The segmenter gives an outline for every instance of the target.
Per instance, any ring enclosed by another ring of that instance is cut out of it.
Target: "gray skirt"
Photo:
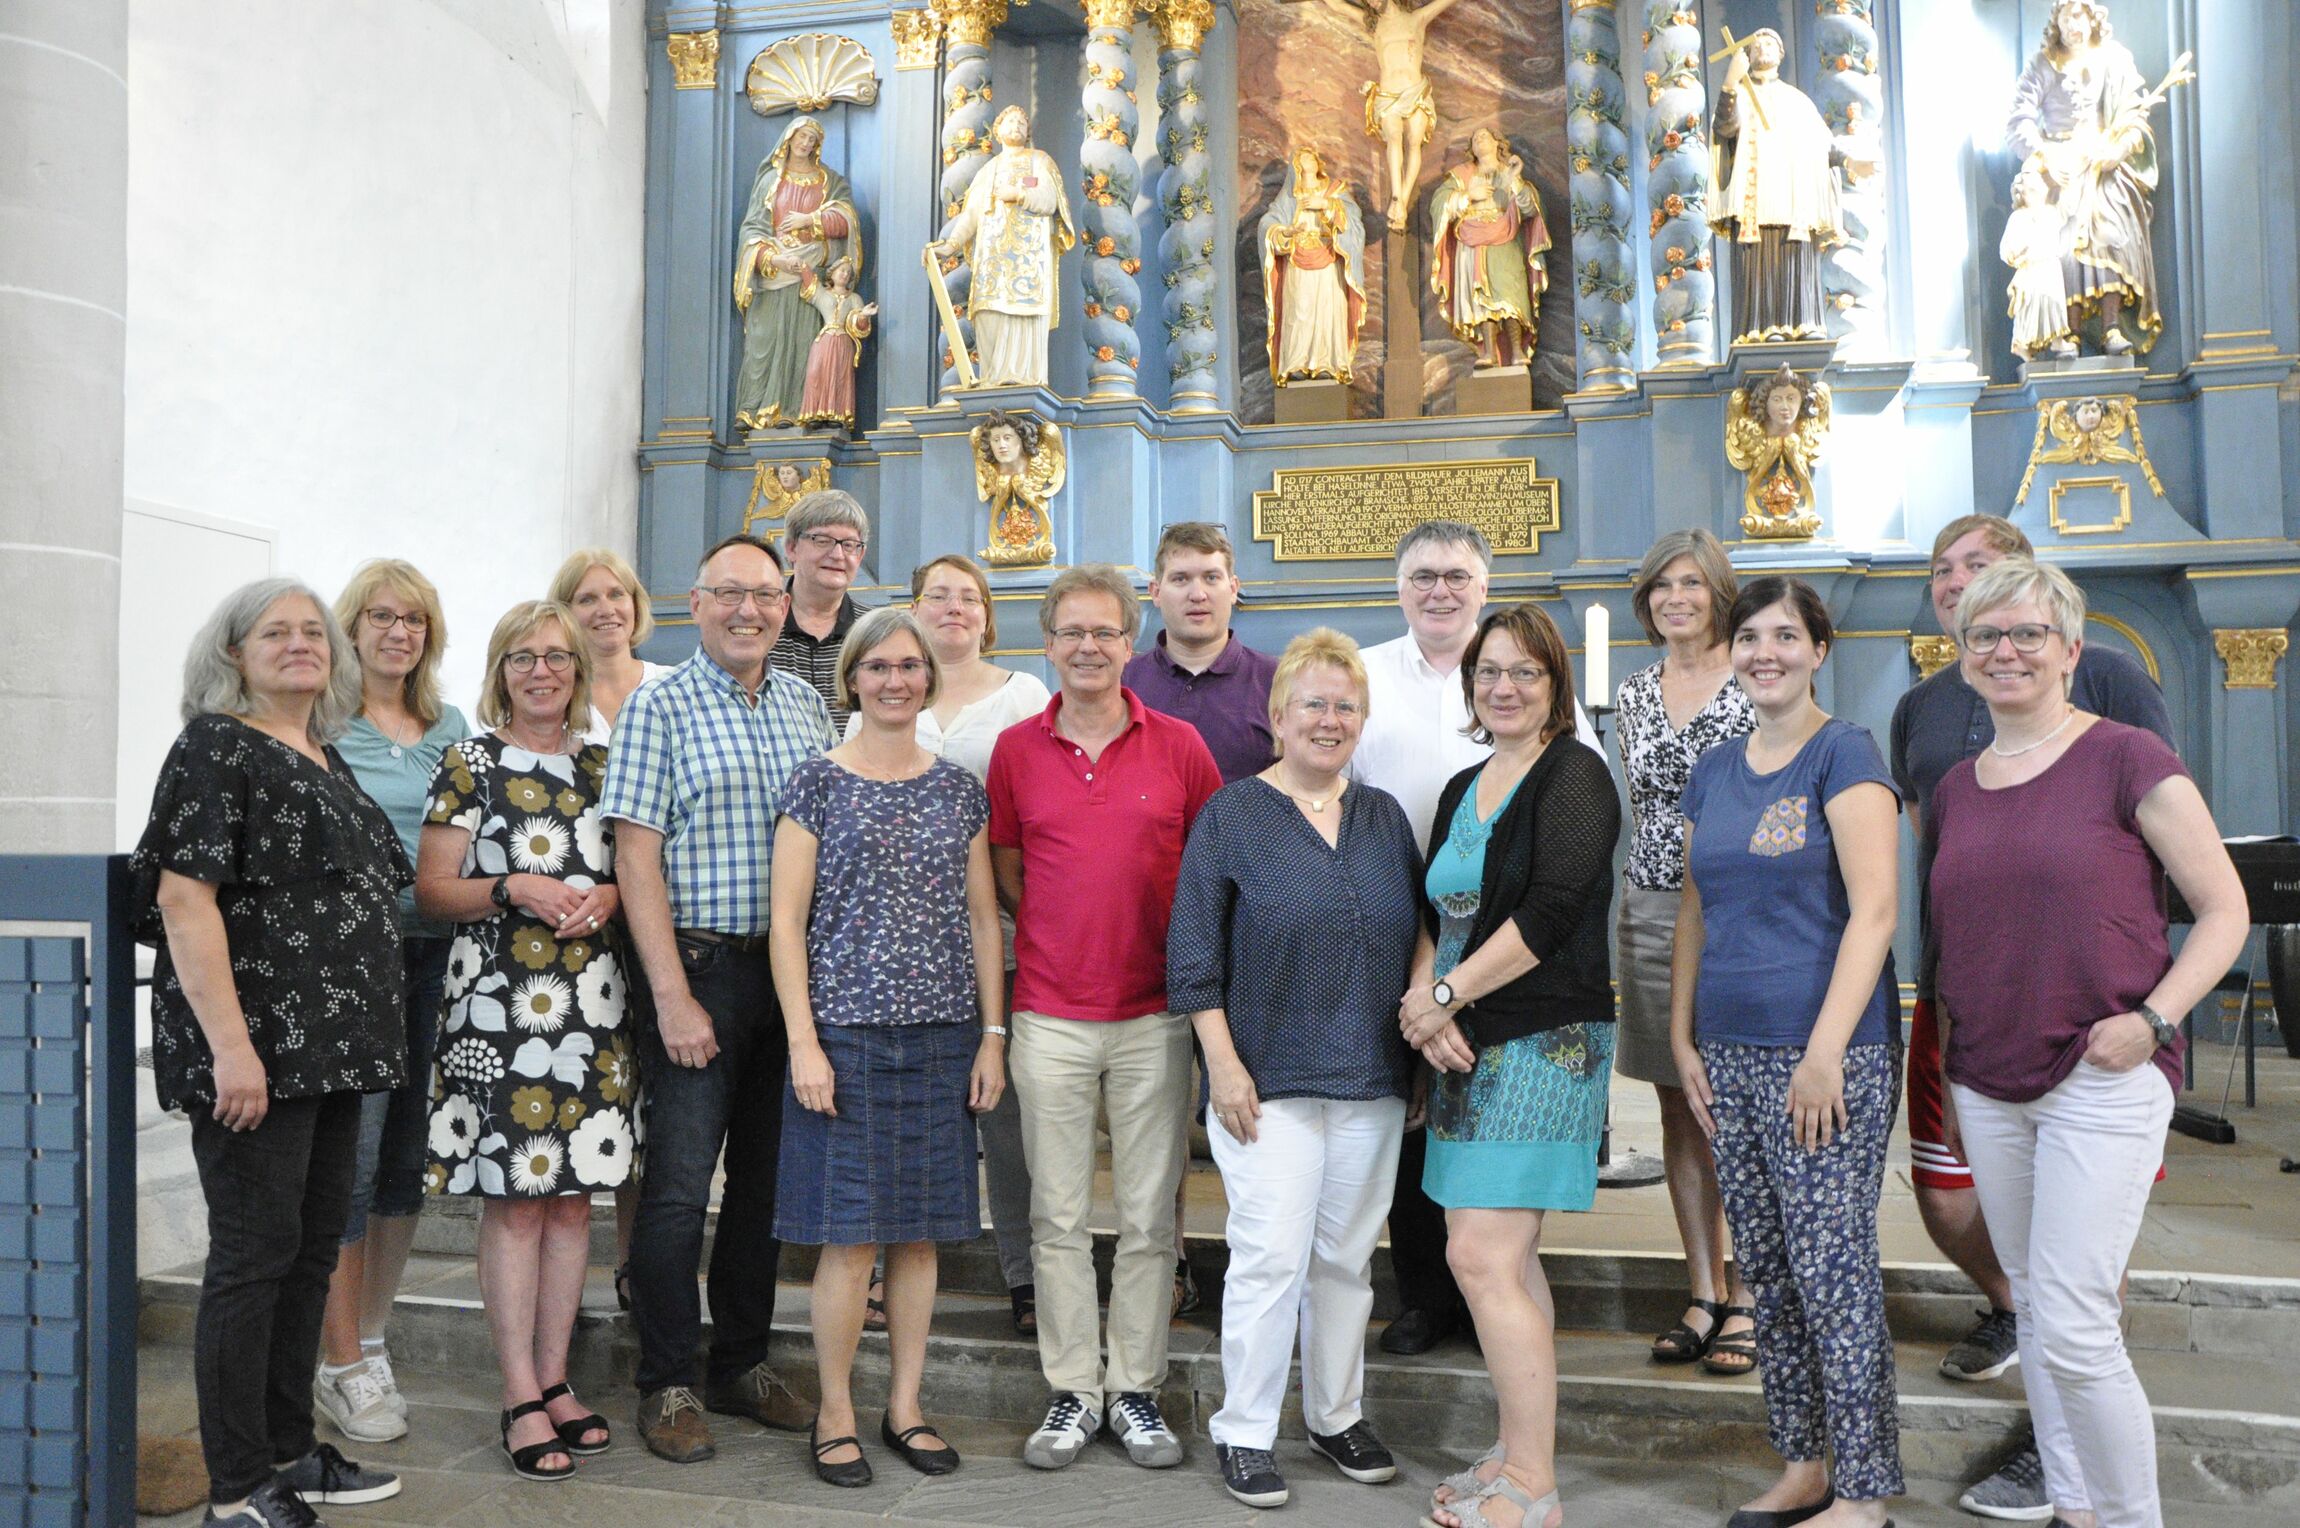
[[[1671,965],[1676,918],[1683,893],[1679,890],[1645,889],[1625,882],[1617,925],[1617,970],[1620,993],[1619,1028],[1614,1065],[1615,1074],[1649,1083],[1674,1087],[1682,1085],[1670,1043]]]

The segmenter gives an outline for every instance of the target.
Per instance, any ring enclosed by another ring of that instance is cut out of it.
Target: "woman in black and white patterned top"
[[[1703,1362],[1713,1373],[1746,1374],[1755,1364],[1749,1296],[1736,1275],[1729,1289],[1725,1277],[1726,1235],[1710,1145],[1686,1104],[1669,1041],[1670,973],[1676,915],[1684,884],[1684,834],[1678,803],[1698,758],[1711,747],[1754,730],[1753,706],[1732,677],[1724,624],[1738,587],[1723,545],[1707,530],[1693,529],[1663,535],[1644,557],[1631,603],[1650,640],[1666,648],[1662,660],[1626,678],[1618,693],[1618,728],[1633,825],[1617,934],[1620,1016],[1615,1065],[1617,1074],[1654,1084],[1659,1099],[1667,1180],[1690,1271],[1691,1297],[1684,1319],[1652,1345],[1656,1362]]]

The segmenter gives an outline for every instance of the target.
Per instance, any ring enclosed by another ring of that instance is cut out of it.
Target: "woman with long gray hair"
[[[182,730],[159,774],[149,821],[134,858],[136,937],[158,949],[151,1003],[159,1103],[190,1114],[193,1152],[208,1210],[210,1247],[195,1324],[195,1376],[212,1523],[255,1528],[314,1521],[306,1504],[370,1502],[398,1494],[397,1477],[350,1462],[314,1437],[312,1384],[325,1303],[352,1192],[362,1095],[400,1085],[406,1064],[399,892],[412,873],[393,826],[331,744],[360,702],[360,670],[351,645],[328,607],[303,583],[273,577],[230,594],[195,637],[185,668]]]

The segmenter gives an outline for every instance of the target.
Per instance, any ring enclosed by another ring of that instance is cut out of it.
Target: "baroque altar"
[[[1936,27],[1913,0],[799,0],[777,5],[652,1],[641,558],[669,654],[689,640],[682,591],[702,547],[738,528],[773,534],[796,493],[826,483],[854,492],[874,517],[865,601],[895,597],[933,554],[1002,550],[992,573],[1009,663],[1034,663],[1029,601],[1060,566],[1103,560],[1143,573],[1164,523],[1217,519],[1238,546],[1242,634],[1267,649],[1312,623],[1380,641],[1400,630],[1386,551],[1401,522],[1452,513],[1495,535],[1494,597],[1543,600],[1577,638],[1594,606],[1609,612],[1615,675],[1647,661],[1627,599],[1638,558],[1660,532],[1707,526],[1747,569],[1798,571],[1828,598],[1841,631],[1821,700],[1876,732],[1938,642],[1924,586],[1934,531],[1974,510],[2007,515],[2087,588],[2092,639],[2134,654],[2164,685],[2186,753],[2228,831],[2278,831],[2293,823],[2295,705],[2285,669],[2253,661],[2300,611],[2300,204],[2262,147],[2300,141],[2274,32],[2283,0],[2022,0]],[[789,377],[845,382],[836,407],[768,409],[757,385],[771,354]],[[976,273],[985,227],[1011,214],[1035,263]],[[1044,360],[995,372],[982,352],[1021,313]],[[1308,330],[1283,345],[1271,309],[1286,278]],[[755,308],[729,300],[747,270]]]

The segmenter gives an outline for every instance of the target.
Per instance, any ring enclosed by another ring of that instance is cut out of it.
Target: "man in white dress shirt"
[[[1351,778],[1389,792],[1404,808],[1420,843],[1427,846],[1440,794],[1451,776],[1486,759],[1491,749],[1466,737],[1469,715],[1458,667],[1486,604],[1491,555],[1488,539],[1474,526],[1453,520],[1430,520],[1402,536],[1396,552],[1398,595],[1408,634],[1362,650],[1369,686],[1368,716],[1349,770]],[[1379,1339],[1384,1351],[1402,1354],[1423,1353],[1467,1325],[1462,1299],[1447,1266],[1445,1216],[1421,1188],[1427,1133],[1414,1128],[1402,1143],[1389,1222],[1392,1259],[1403,1309]],[[1601,747],[1593,727],[1576,706],[1576,736],[1595,749]]]

